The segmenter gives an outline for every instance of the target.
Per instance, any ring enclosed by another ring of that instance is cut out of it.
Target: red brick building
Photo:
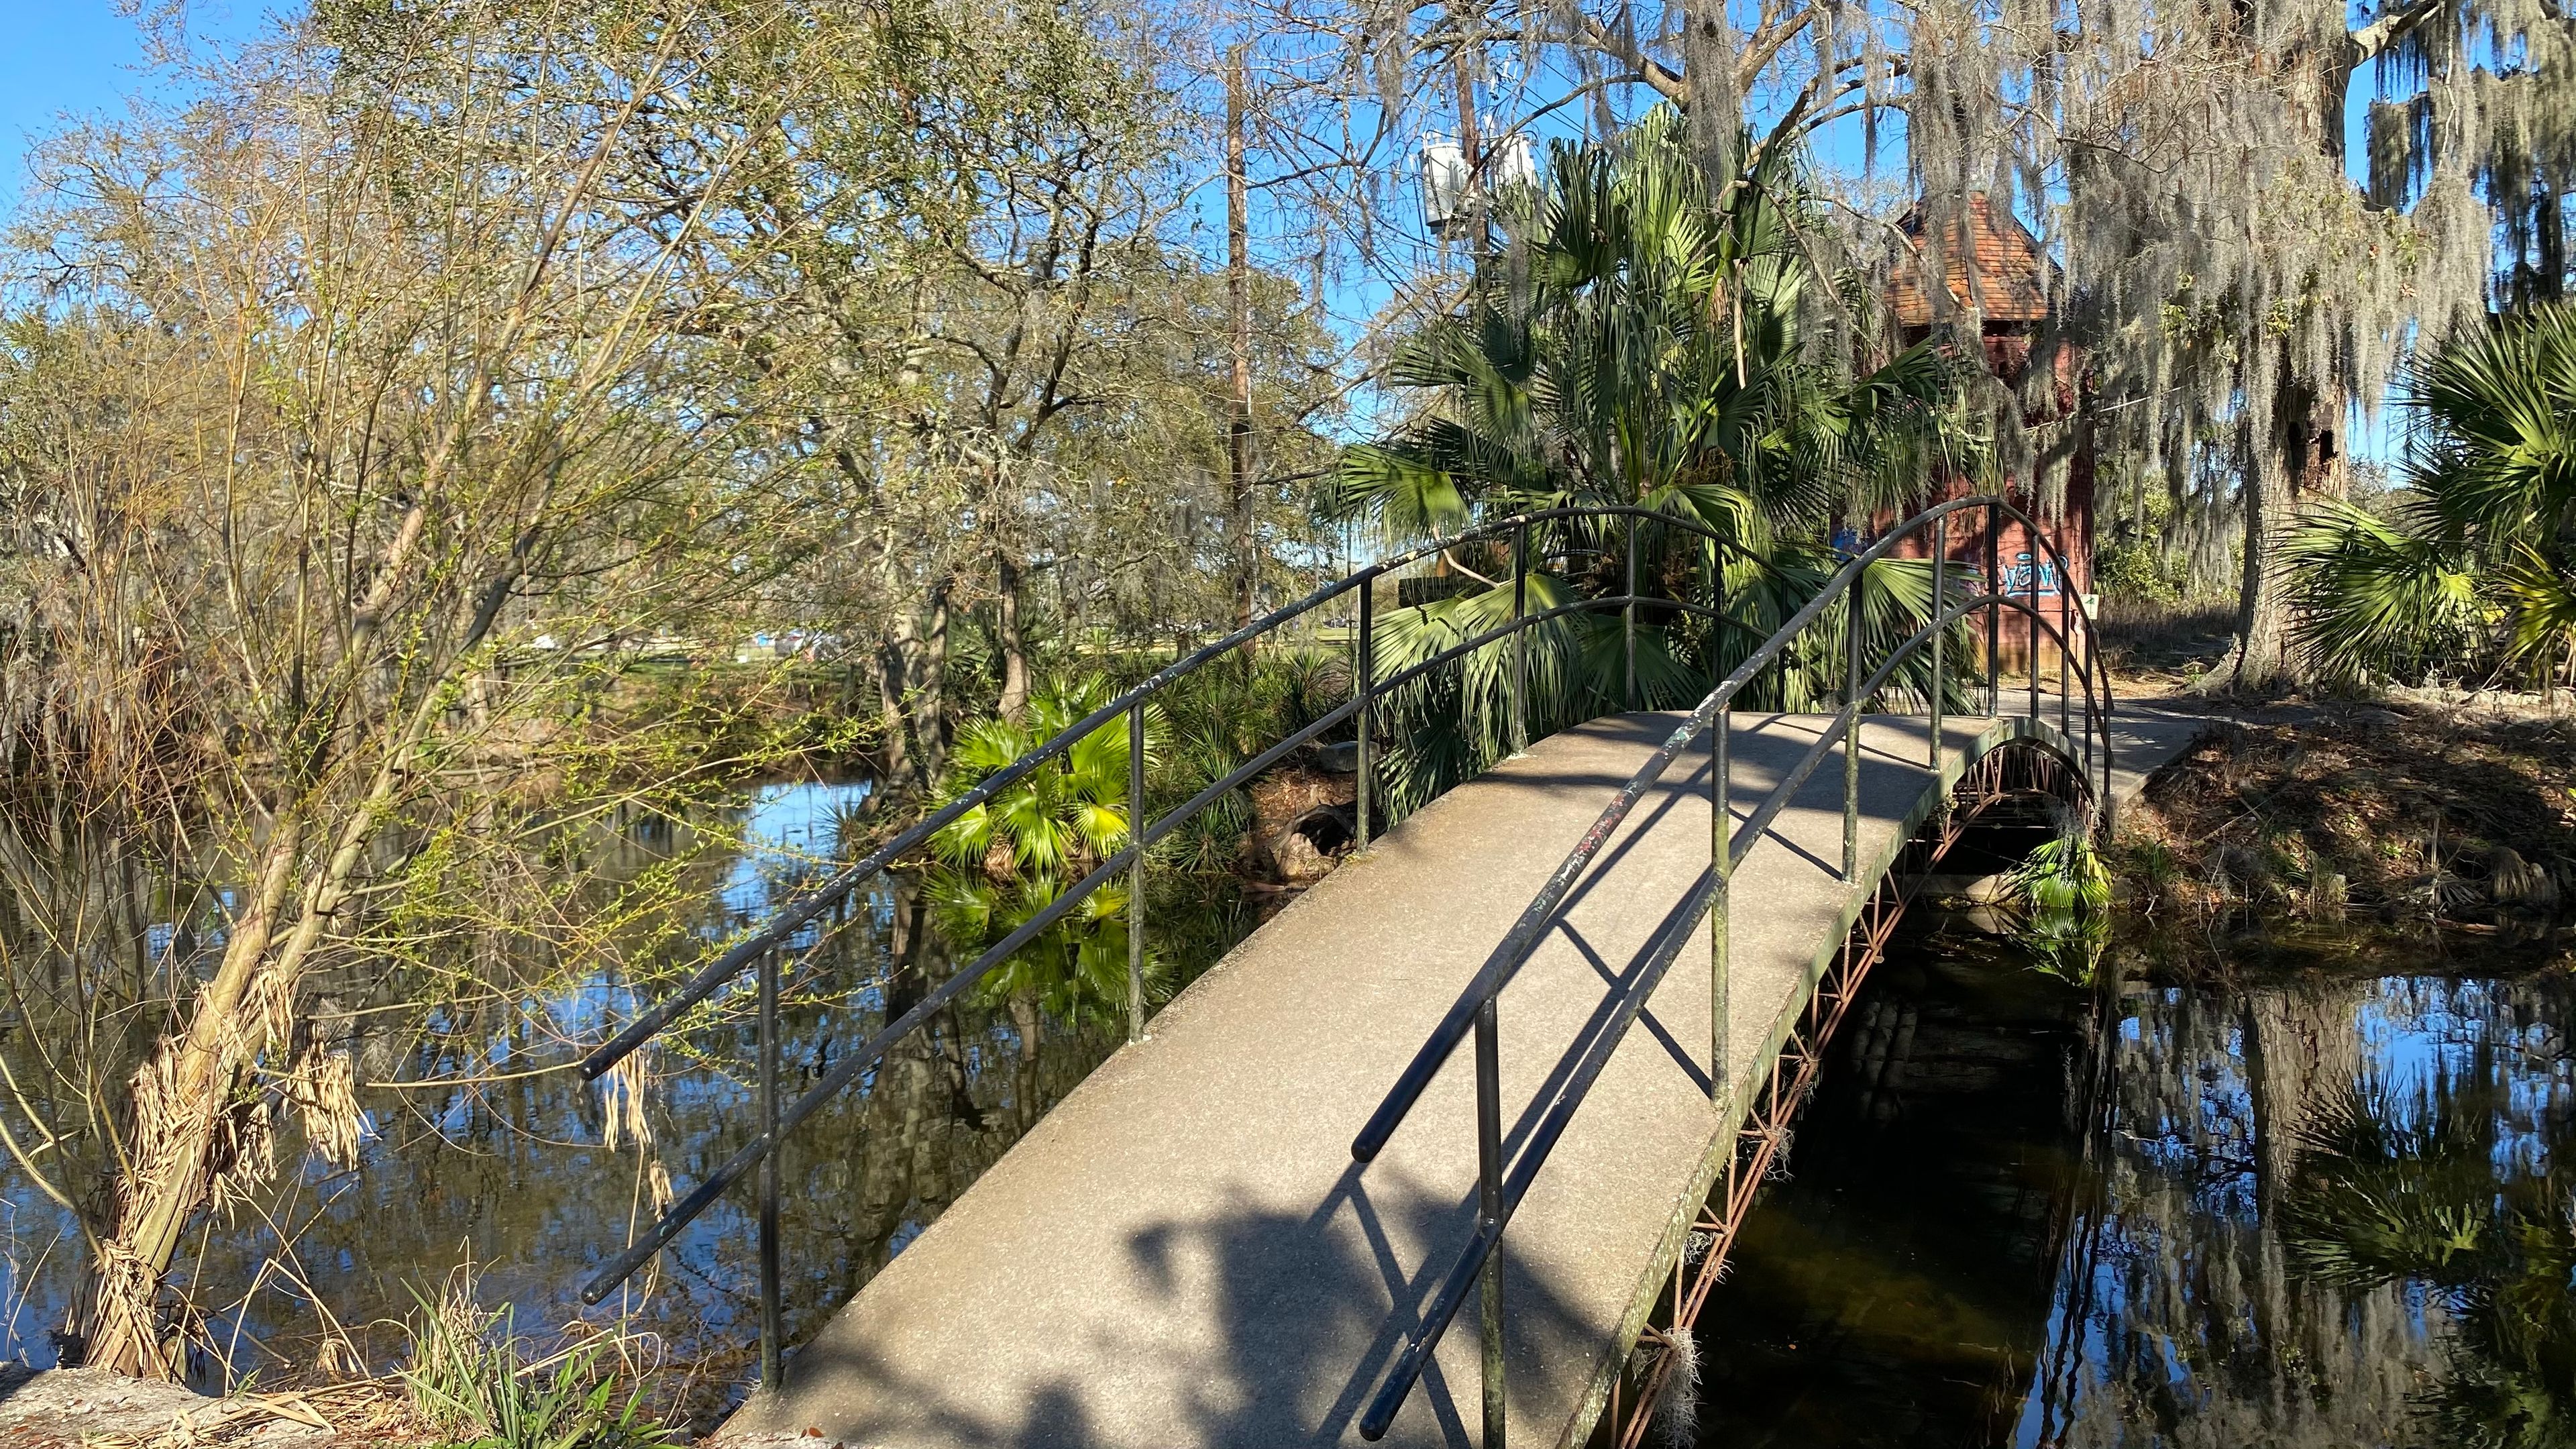
[[[2007,212],[1994,211],[1983,194],[1976,194],[1956,221],[1961,231],[1946,248],[1946,281],[1957,304],[1978,309],[1987,364],[1999,379],[2018,394],[2035,364],[2054,377],[2053,407],[2023,412],[2023,428],[2044,434],[2052,424],[2072,425],[2079,398],[2081,358],[2062,341],[2034,360],[2035,335],[2050,313],[2038,250],[2032,236]],[[2068,460],[2062,506],[2045,508],[2029,477],[2007,477],[2004,495],[2025,513],[2042,521],[2042,532],[2064,558],[2068,578],[2061,580],[2046,550],[2035,548],[2026,528],[2009,520],[1996,542],[1998,565],[2008,592],[2022,593],[2036,577],[2041,605],[2052,613],[2060,588],[2071,588],[2079,597],[2092,592],[2094,459],[2089,436],[2079,436]],[[1887,289],[1888,303],[1908,344],[1929,336],[1935,313],[1920,267],[1901,266]],[[1953,515],[1947,538],[1949,557],[1963,566],[1982,570],[1986,546],[1984,516]],[[1985,491],[1975,478],[1939,476],[1920,506]],[[1919,210],[1899,228],[1919,247],[1924,221]],[[1928,538],[1900,546],[1906,556],[1929,557]],[[1872,520],[1878,529],[1894,525],[1900,516]]]

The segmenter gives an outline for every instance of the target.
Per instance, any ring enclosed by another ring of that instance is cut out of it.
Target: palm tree
[[[2576,667],[2576,303],[2557,302],[2445,344],[2411,374],[2403,404],[2412,414],[2404,486],[2383,518],[2346,501],[2319,504],[2287,549],[2299,640],[2327,677],[2355,683],[2441,674],[2467,678],[2519,673],[2550,691]]]
[[[1531,611],[1622,592],[1633,547],[1640,592],[1681,599],[1722,582],[1726,617],[1714,626],[1671,607],[1644,609],[1632,691],[1640,706],[1692,703],[1824,586],[1840,562],[1823,540],[1834,512],[1858,519],[1918,492],[1935,451],[1963,452],[1950,418],[1951,369],[1936,351],[1919,344],[1864,372],[1817,318],[1830,310],[1815,293],[1824,230],[1786,149],[1767,150],[1739,171],[1713,175],[1698,164],[1679,113],[1659,108],[1611,145],[1553,147],[1548,184],[1499,199],[1511,250],[1485,259],[1459,310],[1428,325],[1397,353],[1390,380],[1431,394],[1432,405],[1384,442],[1347,449],[1339,467],[1338,508],[1372,518],[1396,542],[1451,536],[1479,520],[1576,505],[1630,505],[1700,523],[1743,547],[1717,560],[1703,539],[1677,529],[1577,522],[1532,533]],[[1508,648],[1491,647],[1406,693],[1394,703],[1394,808],[1408,809],[1506,750]],[[1531,736],[1619,707],[1631,690],[1621,626],[1605,615],[1572,614],[1527,636]],[[1486,587],[1391,614],[1375,642],[1383,669],[1402,669],[1508,620],[1514,607],[1506,547],[1451,548],[1443,561]],[[1872,569],[1863,586],[1864,626],[1879,650],[1919,628],[1931,609],[1928,566],[1894,563]],[[1840,688],[1839,630],[1820,630],[1747,702],[1807,707]],[[1855,311],[1867,293],[1845,274],[1835,300]]]

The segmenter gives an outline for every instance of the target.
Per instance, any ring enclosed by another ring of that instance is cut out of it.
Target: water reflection
[[[1701,1326],[1705,1380],[1698,1442],[1708,1445],[2558,1445],[2576,1442],[2575,1238],[2576,1096],[2566,1038],[2571,986],[2563,975],[2433,975],[2421,950],[2397,961],[2316,960],[2214,986],[2108,979],[2090,991],[2047,975],[2023,953],[1968,935],[1930,935],[1892,956],[1855,1013],[1797,1139],[1789,1179],[1769,1189]]]
[[[315,1014],[345,1023],[370,1132],[354,1169],[307,1169],[210,1223],[184,1256],[207,1374],[309,1364],[317,1331],[336,1323],[380,1364],[399,1346],[391,1325],[460,1261],[479,1263],[484,1301],[511,1304],[526,1329],[582,1316],[575,1294],[587,1272],[649,1222],[660,1181],[688,1190],[751,1137],[749,981],[696,1012],[653,1052],[644,1100],[652,1141],[607,1149],[602,1095],[563,1067],[609,1021],[631,1016],[642,996],[626,975],[641,948],[514,999],[412,1004],[434,994],[382,967],[318,982]],[[1064,1000],[1057,1020],[990,994],[951,1009],[803,1127],[781,1159],[788,1334],[800,1339],[905,1246],[1123,1038],[1123,1015]],[[688,871],[679,919],[637,926],[666,973],[824,872],[866,801],[864,784],[760,788],[716,820],[641,816],[597,833],[586,868],[613,881],[665,866]],[[911,1005],[961,962],[921,881],[889,875],[799,941],[782,1006],[790,1093],[812,1084],[841,1053]],[[741,1190],[699,1218],[649,1272],[589,1318],[618,1313],[657,1333],[720,1394],[748,1373],[756,1335],[751,1194]],[[0,1352],[47,1365],[82,1265],[77,1223],[23,1179],[6,1175]],[[1249,927],[1226,890],[1166,881],[1154,896],[1156,952],[1172,985],[1187,981]],[[11,1030],[0,1045],[24,1071],[34,1032]],[[709,837],[746,843],[708,851]]]

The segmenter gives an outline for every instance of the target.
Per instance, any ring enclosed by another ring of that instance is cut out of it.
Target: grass
[[[2108,596],[2102,601],[2094,626],[2110,670],[2117,676],[2168,676],[2178,683],[2200,674],[2226,655],[2238,620],[2235,601],[2210,599],[2165,602]]]
[[[593,1337],[549,1354],[517,1334],[508,1310],[484,1310],[474,1300],[471,1274],[459,1273],[435,1300],[415,1293],[420,1310],[408,1326],[411,1342],[408,1364],[398,1373],[413,1406],[443,1443],[466,1449],[654,1449],[672,1442],[672,1434],[647,1411],[644,1395],[613,1336]]]

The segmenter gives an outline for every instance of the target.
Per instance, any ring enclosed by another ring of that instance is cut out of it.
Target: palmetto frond
[[[989,869],[1007,860],[1010,873],[1057,874],[1124,849],[1129,829],[1129,741],[1123,718],[1093,731],[986,802],[964,812],[934,836],[931,851],[948,866]],[[940,798],[955,801],[1002,769],[1074,725],[1109,699],[1108,686],[1095,678],[1061,689],[1041,689],[1032,697],[1023,722],[1016,725],[996,718],[977,721],[960,733]],[[1163,730],[1158,711],[1148,709],[1147,760],[1154,760]]]
[[[2510,655],[2547,672],[2576,659],[2576,559],[2564,559],[2554,564],[2537,549],[2525,544],[2517,547],[2507,564],[2501,586],[2508,613]]]
[[[2440,490],[2445,515],[2463,526],[2504,539],[2531,530],[2554,534],[2576,528],[2576,305],[2559,303],[2445,343],[2414,376],[2407,400],[2435,430],[2435,445],[2456,454],[2456,468]]]
[[[1661,109],[1609,144],[1553,147],[1546,187],[1507,201],[1514,252],[1483,267],[1458,313],[1430,323],[1399,352],[1389,380],[1432,394],[1423,412],[1383,441],[1345,452],[1335,502],[1404,541],[1456,535],[1478,520],[1569,506],[1636,506],[1696,522],[1742,550],[1712,562],[1706,540],[1678,529],[1578,522],[1533,532],[1530,609],[1624,593],[1624,577],[1640,580],[1635,651],[1615,613],[1568,615],[1527,635],[1526,728],[1533,739],[1613,708],[1689,705],[1826,585],[1841,562],[1818,544],[1828,519],[1919,497],[1932,466],[1966,451],[1952,417],[1957,378],[1929,348],[1913,348],[1870,370],[1805,336],[1806,291],[1816,269],[1803,238],[1823,227],[1789,150],[1772,147],[1738,176],[1705,173],[1679,112]],[[1492,762],[1512,741],[1511,646],[1503,642],[1413,684],[1393,701],[1394,807],[1400,812]],[[1511,590],[1496,587],[1382,617],[1375,646],[1381,670],[1392,673],[1508,621]],[[1894,562],[1871,569],[1858,604],[1871,659],[1916,632],[1932,607],[1928,568]],[[1812,708],[1846,688],[1838,628],[1805,637],[1740,703]],[[1709,604],[1711,575],[1723,577],[1724,618],[1714,624],[1678,603]],[[1892,686],[1920,699],[1929,661],[1916,659]]]
[[[2282,1203],[2279,1221],[2292,1265],[2305,1276],[2355,1289],[2412,1278],[2455,1288],[2480,1276],[2505,1249],[2491,1165],[2492,1119],[2450,1101],[2403,1105],[2366,1086],[2329,1094],[2298,1128],[2299,1169]]]
[[[1433,321],[1398,351],[1389,381],[1439,394],[1433,411],[1378,445],[1350,450],[1341,471],[1340,508],[1375,513],[1397,537],[1455,532],[1467,519],[1566,503],[1695,502],[1725,488],[1776,527],[1813,526],[1859,482],[1884,480],[1892,461],[1915,467],[1951,381],[1929,349],[1916,349],[1855,380],[1802,335],[1802,296],[1811,268],[1796,233],[1815,224],[1788,152],[1774,148],[1744,176],[1710,178],[1699,169],[1677,114],[1659,110],[1611,145],[1553,148],[1548,184],[1510,225],[1520,244],[1511,262],[1482,272],[1459,314]]]
[[[2318,504],[2284,548],[2302,640],[2321,671],[2329,677],[2357,681],[2413,677],[2434,660],[2455,656],[2484,626],[2477,577],[2460,550],[2423,533],[2402,530],[2347,502]]]
[[[2414,1398],[2428,1423],[2423,1442],[2491,1449],[2553,1449],[2576,1441],[2576,1298],[2568,1289],[2576,1270],[2576,1222],[2571,1222],[2567,1168],[2499,1147],[2512,1116],[2499,1081],[2478,1076],[2459,1089],[2404,1099],[2370,1082],[2330,1096],[2297,1128],[2298,1162],[2282,1201],[2279,1222],[2289,1263],[2302,1276],[2358,1291],[2406,1280],[2438,1292],[2453,1324],[2441,1378]]]
[[[2413,414],[2405,485],[2390,523],[2343,504],[2325,504],[2293,539],[2289,555],[2303,641],[2329,673],[2351,678],[2413,674],[2436,664],[2464,674],[2495,663],[2522,666],[2547,684],[2576,662],[2576,304],[2562,302],[2447,341],[2412,372],[2405,401]]]
[[[1109,1022],[1123,1017],[1126,1010],[1130,897],[1122,883],[1099,886],[1060,921],[995,966],[977,985],[976,998],[988,1004],[1016,996],[1033,1002],[1046,1014],[1063,1022]],[[1063,877],[1037,873],[1000,883],[977,871],[942,868],[930,873],[926,891],[943,937],[964,951],[980,951],[1008,935],[1055,901],[1070,882]],[[1150,992],[1169,975],[1168,964],[1149,938],[1142,970]]]

